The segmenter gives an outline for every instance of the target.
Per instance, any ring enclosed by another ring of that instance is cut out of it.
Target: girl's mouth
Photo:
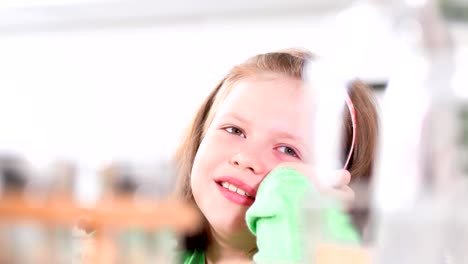
[[[232,192],[248,197],[254,199],[254,197],[244,190],[231,183],[224,181],[223,182],[219,182],[218,185],[220,185],[226,189]]]
[[[227,181],[218,181],[220,182],[216,182],[216,184],[221,194],[228,200],[234,203],[245,206],[250,206],[254,203],[255,199],[255,197],[243,189],[239,187],[234,184]]]

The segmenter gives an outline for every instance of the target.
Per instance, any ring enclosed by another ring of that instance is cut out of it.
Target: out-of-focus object
[[[48,249],[49,244],[45,243],[45,230],[36,222],[25,219],[18,218],[13,220],[0,217],[0,245],[2,253],[0,259],[6,259],[6,263],[45,263],[50,262],[51,258]],[[0,158],[0,175],[3,187],[0,202],[6,199],[12,198],[21,201],[26,201],[27,197],[35,195],[34,190],[28,190],[29,183],[32,176],[32,172],[30,164],[20,156],[6,154]]]
[[[102,176],[104,181],[102,197],[104,200],[108,199],[112,199],[116,207],[120,206],[120,203],[128,203],[129,205],[136,206],[135,196],[139,183],[134,167],[130,163],[115,162],[103,170]],[[138,227],[138,226],[122,228],[115,230],[108,229],[105,226],[96,232],[106,232],[106,235],[112,237],[112,239],[116,241],[115,246],[115,254],[114,263],[130,263],[141,264],[149,262],[146,239],[150,232]]]
[[[467,201],[460,198],[464,195],[457,196],[466,184],[460,169],[463,145],[460,141],[463,133],[459,126],[463,124],[460,113],[466,103],[455,95],[452,82],[455,70],[454,44],[446,23],[440,12],[437,1],[426,0],[424,1],[374,1],[390,19],[393,30],[397,39],[394,54],[398,59],[391,76],[382,105],[382,133],[373,192],[373,203],[376,255],[376,263],[461,263],[467,258],[453,251],[454,239],[453,222],[467,211],[461,205]],[[457,246],[466,245],[466,231],[468,227],[466,223],[457,225],[458,234],[462,237],[458,241]]]
[[[1,185],[0,199],[3,199],[7,196],[13,195],[22,196],[26,185],[26,177],[24,170],[23,162],[15,156],[7,155],[3,154],[0,158],[0,177]],[[18,230],[10,228],[10,223],[1,218],[0,219],[0,263],[13,263],[17,262],[18,254],[22,246],[21,242],[17,242]]]
[[[440,0],[440,4],[442,12],[446,18],[450,20],[463,21],[468,21],[468,1],[464,0]]]
[[[345,115],[350,115],[352,122],[352,139],[357,134],[354,107],[350,97],[348,89],[357,78],[356,71],[347,62],[348,57],[341,51],[334,53],[330,50],[322,53],[306,66],[305,79],[307,87],[308,97],[311,101],[310,108],[312,119],[305,121],[312,124],[311,146],[312,160],[316,173],[318,186],[325,186],[329,188],[334,184],[329,179],[330,172],[344,168],[348,169],[348,162],[354,150],[354,138],[351,143],[351,147],[343,154],[342,148],[343,142],[343,120]],[[347,213],[344,205],[340,201],[311,192],[305,205],[305,219],[304,236],[306,244],[306,259],[312,263],[325,263],[331,260],[326,250],[333,247],[343,249],[347,248],[351,250],[357,249],[359,236],[352,226],[351,218]],[[339,39],[341,32],[333,32],[329,33],[339,35],[335,40]]]
[[[379,210],[392,210],[396,207],[403,207],[412,206],[412,202],[422,193],[423,183],[427,182],[421,171],[421,138],[424,120],[430,104],[431,94],[449,92],[451,74],[453,70],[451,39],[438,13],[434,1],[420,1],[416,3],[401,1],[392,1],[387,2],[375,0],[375,2],[384,16],[388,17],[396,38],[395,45],[392,51],[397,60],[394,61],[393,70],[382,105],[382,132],[379,162],[377,169],[378,176],[375,183],[375,199]],[[389,193],[398,190],[399,196],[393,197]]]
[[[201,216],[193,206],[166,196],[155,195],[146,197],[140,195],[138,201],[133,197],[138,187],[138,180],[132,167],[116,163],[103,169],[100,176],[104,179],[101,199],[92,207],[83,208],[76,201],[74,193],[75,177],[79,168],[74,162],[60,160],[50,164],[44,169],[32,168],[30,164],[19,158],[10,156],[0,158],[0,178],[2,185],[0,204],[0,262],[13,264],[20,263],[80,263],[151,263],[158,261],[169,263],[177,258],[176,241],[176,234],[196,232],[201,226]],[[41,181],[48,182],[35,185],[45,187],[46,194],[36,192],[29,180],[40,175]]]
[[[313,164],[317,168],[319,177],[327,176],[329,171],[345,168],[349,154],[342,161],[341,152],[343,115],[351,111],[346,106],[348,87],[351,83],[352,77],[348,76],[349,73],[339,67],[339,61],[335,61],[326,57],[312,62],[307,66],[306,82],[308,86],[309,98],[311,99],[312,127],[313,132],[311,146],[312,146]],[[330,178],[318,178],[319,184],[326,186],[331,186]]]
[[[179,201],[173,200],[167,195],[156,195],[143,192],[137,196],[137,191],[141,185],[140,181],[143,177],[137,173],[146,170],[138,170],[139,166],[130,163],[114,162],[102,168],[99,176],[102,180],[101,189],[101,197],[96,205],[97,209],[96,219],[91,218],[90,222],[94,223],[93,228],[93,238],[87,244],[93,244],[93,248],[87,255],[88,264],[97,261],[101,263],[151,263],[155,262],[171,263],[177,258],[176,241],[177,235],[198,230],[201,223],[201,218],[192,207]],[[151,213],[159,211],[158,218],[148,218]],[[183,222],[188,225],[182,229]],[[145,224],[141,223],[146,218]],[[140,214],[135,214],[136,210]]]
[[[47,167],[46,173],[48,173],[50,178],[50,184],[48,189],[45,207],[53,207],[57,202],[70,205],[73,205],[75,201],[75,184],[78,173],[78,166],[71,161],[65,160],[56,160]],[[75,256],[77,243],[74,243],[74,238],[73,227],[64,223],[53,225],[45,225],[44,228],[46,231],[46,236],[48,247],[48,253],[53,263],[76,263],[74,257]]]
[[[23,195],[26,188],[27,182],[27,170],[25,162],[21,159],[13,155],[8,155],[4,154],[0,156],[0,164],[1,190],[1,195],[4,196],[12,194]]]
[[[316,264],[339,264],[343,263],[350,264],[369,264],[373,263],[371,254],[368,248],[338,246],[330,244],[330,245],[325,244],[319,246],[317,250],[317,255]]]

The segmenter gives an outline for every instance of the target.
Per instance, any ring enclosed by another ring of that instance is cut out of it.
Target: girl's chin
[[[245,216],[240,216],[242,217],[234,217],[230,218],[224,217],[216,219],[217,220],[213,219],[213,221],[209,221],[211,226],[215,231],[219,233],[232,234],[240,233],[249,232],[248,228],[245,221]]]

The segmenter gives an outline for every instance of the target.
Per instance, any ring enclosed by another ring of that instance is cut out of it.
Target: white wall
[[[348,31],[349,42],[328,43],[324,40],[331,37],[323,27],[318,17],[302,14],[253,18],[240,19],[206,19],[158,23],[153,22],[105,27],[88,26],[50,31],[30,31],[16,34],[12,33],[0,35],[0,151],[13,151],[24,155],[35,164],[44,164],[59,155],[72,158],[91,171],[104,162],[114,158],[121,158],[149,161],[172,154],[184,128],[189,122],[197,107],[226,71],[235,64],[254,54],[289,47],[304,47],[316,52],[339,47],[341,54],[349,53],[356,63],[360,75],[369,79],[386,78],[389,64],[384,60],[389,54],[385,45],[361,48],[358,55],[353,53],[351,42],[366,41],[358,38],[364,36],[375,41],[378,37],[361,28],[359,37]],[[357,25],[370,27],[375,26],[362,19]],[[458,74],[460,88],[466,82],[462,74]],[[465,47],[461,61],[468,57]]]
[[[69,32],[43,32],[3,36],[0,42],[0,90],[1,149],[12,149],[27,154],[30,158],[39,162],[57,155],[65,155],[82,160],[86,163],[94,164],[115,156],[146,158],[168,154],[174,149],[183,128],[187,125],[197,106],[227,70],[235,64],[254,54],[292,46],[310,47],[313,42],[313,19],[293,19],[215,23],[205,22],[186,24],[149,25],[140,27],[77,30]]]
[[[230,67],[254,54],[294,46],[305,47],[315,52],[322,52],[329,47],[340,48],[340,54],[349,54],[357,68],[360,75],[372,79],[385,78],[388,73],[388,46],[362,46],[358,51],[356,43],[365,43],[366,39],[357,39],[364,36],[373,41],[382,36],[370,34],[378,29],[360,16],[342,37],[343,43],[327,43],[326,39],[334,38],[324,29],[321,17],[299,13],[295,15],[250,17],[242,19],[199,19],[158,23],[150,20],[145,23],[106,27],[90,26],[52,31],[29,31],[25,33],[0,35],[0,150],[14,150],[28,155],[31,159],[39,162],[47,160],[57,155],[63,155],[79,159],[88,164],[94,164],[115,157],[150,158],[171,153],[176,145],[183,129],[188,123],[196,108],[209,91]],[[462,69],[467,57],[466,27],[458,26],[454,29],[462,45],[458,57]],[[464,79],[462,74],[458,74],[458,83],[462,84]]]
[[[148,24],[128,27],[86,28],[64,31],[42,31],[0,36],[0,151],[11,151],[21,154],[36,166],[41,167],[57,157],[66,157],[78,162],[83,172],[78,184],[79,195],[83,201],[91,201],[99,194],[95,176],[98,168],[111,159],[123,159],[141,162],[151,162],[166,158],[173,153],[183,130],[187,126],[199,104],[214,86],[233,65],[257,53],[295,46],[310,47],[314,37],[313,18],[292,18],[280,19],[272,18],[268,20],[230,21],[201,21],[190,23]]]

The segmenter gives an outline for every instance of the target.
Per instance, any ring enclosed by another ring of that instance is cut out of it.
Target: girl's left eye
[[[285,146],[282,146],[277,149],[284,153],[290,155],[294,157],[299,157],[295,150],[289,147]]]

